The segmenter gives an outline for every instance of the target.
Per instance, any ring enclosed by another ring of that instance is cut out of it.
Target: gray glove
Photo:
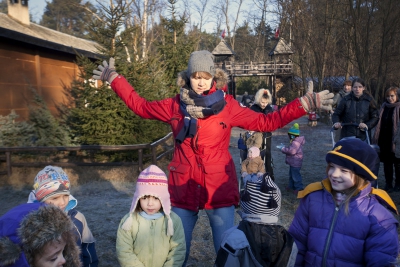
[[[307,112],[312,111],[316,109],[322,109],[327,111],[331,111],[332,109],[333,100],[334,94],[329,92],[328,90],[325,90],[318,93],[313,93],[313,82],[309,80],[308,85],[308,89],[306,94],[302,97],[300,97],[300,100],[303,107]]]
[[[111,57],[109,61],[109,65],[105,59],[103,62],[103,66],[101,65],[98,66],[98,71],[97,69],[93,70],[93,74],[92,78],[98,80],[106,81],[110,83],[111,84],[114,79],[118,76],[118,74],[115,69],[114,64],[115,60]]]

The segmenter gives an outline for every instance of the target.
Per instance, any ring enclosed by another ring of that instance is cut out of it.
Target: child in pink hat
[[[141,172],[138,178],[130,212],[123,217],[117,231],[116,249],[118,260],[121,266],[145,266],[150,267],[167,266],[182,266],[185,258],[186,250],[185,236],[181,220],[171,209],[170,196],[168,190],[168,183],[166,175],[160,168],[154,165],[151,165]]]

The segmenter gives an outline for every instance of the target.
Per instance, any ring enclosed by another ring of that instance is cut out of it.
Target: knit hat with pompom
[[[299,136],[300,134],[299,125],[298,123],[294,123],[292,127],[289,129],[288,134],[291,135]]]

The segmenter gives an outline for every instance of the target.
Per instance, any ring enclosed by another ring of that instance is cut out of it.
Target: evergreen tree
[[[20,116],[12,110],[10,114],[6,116],[0,116],[0,146],[14,147],[17,146],[31,146],[33,141],[34,131],[33,127],[29,123],[22,121],[19,122],[15,120]]]
[[[96,12],[96,8],[88,1],[82,5],[80,0],[54,0],[51,2],[47,2],[43,16],[39,25],[65,33],[78,37],[85,38],[87,35],[86,25],[90,23],[91,19]]]
[[[0,3],[0,13],[6,13],[6,14],[8,13],[8,9],[7,0],[1,0]]]
[[[156,46],[159,52],[162,56],[162,63],[166,70],[167,79],[171,82],[169,84],[172,93],[177,93],[179,89],[175,83],[176,78],[178,73],[186,69],[190,54],[193,52],[198,41],[195,36],[189,36],[185,34],[185,24],[188,22],[183,17],[177,18],[176,13],[175,5],[177,1],[175,0],[168,0],[171,17],[169,18],[161,17],[160,25],[162,28],[161,39]]]
[[[71,143],[68,129],[64,128],[54,117],[51,113],[43,99],[40,97],[34,89],[32,89],[34,99],[33,103],[30,103],[28,107],[29,109],[29,119],[28,123],[33,127],[34,146],[65,146]]]
[[[135,115],[110,88],[107,82],[96,88],[91,80],[92,72],[100,62],[94,63],[84,57],[79,57],[77,63],[81,68],[80,78],[73,83],[71,90],[72,103],[73,107],[68,115],[68,123],[76,140],[80,144],[94,144],[117,145],[149,143],[167,134],[167,128],[164,124],[157,121],[144,120]],[[159,59],[151,58],[145,62],[128,62],[127,58],[134,58],[133,56],[127,57],[124,44],[129,42],[126,38],[131,35],[122,33],[117,39],[117,34],[123,22],[124,10],[123,6],[118,5],[110,8],[103,7],[100,17],[104,17],[104,21],[96,21],[90,25],[90,33],[93,39],[100,44],[104,58],[108,60],[111,55],[116,58],[116,71],[125,76],[139,94],[144,97],[151,100],[163,98],[167,94],[164,75],[159,63]]]

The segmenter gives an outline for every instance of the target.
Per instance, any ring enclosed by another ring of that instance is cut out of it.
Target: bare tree
[[[228,39],[233,50],[235,46],[235,39],[234,32],[235,34],[237,28],[243,2],[243,0],[219,0],[217,4],[215,5],[215,9],[220,10],[222,14],[224,19],[225,19],[226,31],[228,35]],[[231,15],[231,8],[233,9],[234,4],[238,7],[232,12],[236,15]],[[231,18],[233,18],[232,26],[231,24]]]

